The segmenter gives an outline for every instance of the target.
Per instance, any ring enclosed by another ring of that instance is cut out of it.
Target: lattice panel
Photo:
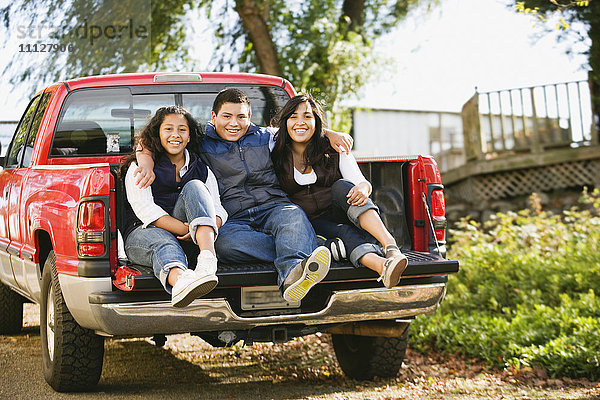
[[[471,177],[460,183],[446,189],[450,198],[464,200],[471,202],[475,201],[507,198],[537,192],[548,192],[553,190],[586,185],[591,186],[600,186],[600,160],[581,161],[564,163],[541,167],[531,168]]]

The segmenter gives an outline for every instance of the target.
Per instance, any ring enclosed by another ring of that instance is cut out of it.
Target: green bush
[[[460,221],[457,229],[450,232],[449,258],[459,259],[461,265],[459,273],[449,279],[447,295],[439,310],[435,314],[418,317],[411,328],[411,347],[422,352],[433,349],[482,359],[495,367],[532,366],[546,368],[551,375],[595,379],[600,379],[600,295],[600,206],[600,192],[596,190],[591,194],[584,190],[580,207],[554,215],[536,208],[515,213],[498,214],[483,225],[468,219]]]

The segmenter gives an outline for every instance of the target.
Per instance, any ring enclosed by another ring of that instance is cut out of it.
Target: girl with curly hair
[[[134,263],[151,267],[167,292],[171,293],[173,307],[183,307],[212,290],[217,284],[217,260],[214,247],[214,243],[218,230],[228,217],[221,204],[216,179],[211,171],[191,149],[197,149],[197,142],[201,137],[198,125],[189,112],[178,106],[160,107],[141,132],[138,141],[153,153],[155,179],[151,186],[142,189],[135,183],[137,167],[134,153],[126,158],[121,167],[121,176],[125,176],[125,188],[128,202],[125,215],[124,232],[125,251],[129,260]],[[197,254],[195,271],[189,268],[186,254]]]

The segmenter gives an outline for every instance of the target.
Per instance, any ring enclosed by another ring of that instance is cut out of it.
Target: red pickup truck
[[[373,197],[381,209],[382,217],[410,261],[398,287],[385,290],[373,270],[353,267],[348,261],[334,262],[327,277],[300,302],[286,302],[278,292],[273,264],[218,265],[218,288],[185,308],[174,308],[151,269],[130,263],[123,254],[119,230],[123,221],[124,187],[116,172],[123,155],[130,153],[136,132],[159,107],[172,104],[185,106],[200,121],[208,121],[214,96],[225,87],[238,87],[248,94],[253,108],[253,122],[263,126],[295,92],[291,84],[282,78],[253,74],[199,73],[149,73],[89,77],[57,83],[35,94],[23,115],[1,165],[0,182],[0,334],[19,332],[22,326],[23,302],[35,302],[41,305],[42,364],[46,381],[57,391],[87,390],[98,382],[102,368],[105,337],[153,337],[158,346],[164,344],[165,335],[190,332],[214,346],[226,346],[239,342],[269,341],[280,342],[317,332],[331,333],[336,356],[345,374],[358,380],[397,375],[405,354],[410,321],[417,315],[435,311],[443,299],[449,274],[458,272],[458,261],[445,259],[445,207],[443,189],[437,165],[431,157],[413,156],[359,160],[361,169],[373,185]]]

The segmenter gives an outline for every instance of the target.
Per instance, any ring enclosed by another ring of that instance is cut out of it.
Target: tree
[[[10,77],[11,85],[24,84],[39,90],[39,85],[75,77],[101,74],[131,72],[163,68],[169,65],[170,55],[187,61],[184,44],[185,32],[181,19],[189,9],[181,0],[163,0],[159,1],[141,0],[18,0],[0,10],[0,16],[4,26],[10,34],[5,36],[3,45],[6,49],[16,37],[22,44],[31,46],[24,51],[16,51],[3,72]],[[45,47],[40,53],[43,44],[57,44],[59,49]],[[145,28],[145,32],[129,32],[140,27]],[[112,37],[124,27],[120,37]],[[97,35],[96,27],[101,27],[101,34]],[[29,51],[34,44],[38,45],[34,51]]]
[[[152,33],[148,40],[149,51],[145,52],[138,49],[104,48],[80,45],[75,51],[65,54],[51,52],[48,68],[30,67],[12,74],[12,82],[17,83],[33,79],[58,80],[71,76],[162,69],[171,67],[184,68],[193,62],[187,54],[186,31],[182,21],[191,10],[202,9],[215,24],[216,45],[214,69],[267,73],[287,78],[300,90],[310,92],[335,109],[340,99],[354,94],[369,79],[377,63],[372,54],[373,41],[391,29],[419,4],[434,4],[435,0],[230,0],[221,1],[201,0],[170,0],[158,1],[140,0],[21,0],[0,10],[6,28],[10,28],[13,20],[17,15],[33,15],[46,21],[62,20],[60,35],[72,37],[77,24],[105,14],[107,23],[120,20],[125,15],[139,15],[140,2],[147,2]],[[8,70],[13,71],[21,62],[22,54],[11,61]]]
[[[335,117],[341,116],[339,101],[353,95],[365,84],[379,64],[373,56],[372,47],[374,40],[397,24],[418,2],[414,0],[313,0],[292,2],[283,0],[235,0],[235,9],[241,22],[232,25],[228,8],[211,3],[209,10],[210,18],[219,22],[215,25],[220,48],[238,48],[238,52],[219,52],[219,64],[224,69],[236,64],[242,70],[263,72],[286,77],[301,91],[310,92],[316,97],[324,101]],[[343,128],[339,121],[334,118],[333,125]],[[420,3],[433,3],[424,0]]]
[[[592,97],[592,106],[596,127],[600,127],[600,0],[578,1],[556,0],[524,0],[526,1],[515,1],[517,11],[537,15],[539,19],[543,20],[555,13],[560,13],[561,18],[556,28],[557,28],[561,36],[575,37],[575,40],[582,41],[589,41],[589,50],[587,51],[589,84]],[[584,24],[587,31],[587,36],[581,36],[577,31],[570,29],[570,26],[578,22]]]

